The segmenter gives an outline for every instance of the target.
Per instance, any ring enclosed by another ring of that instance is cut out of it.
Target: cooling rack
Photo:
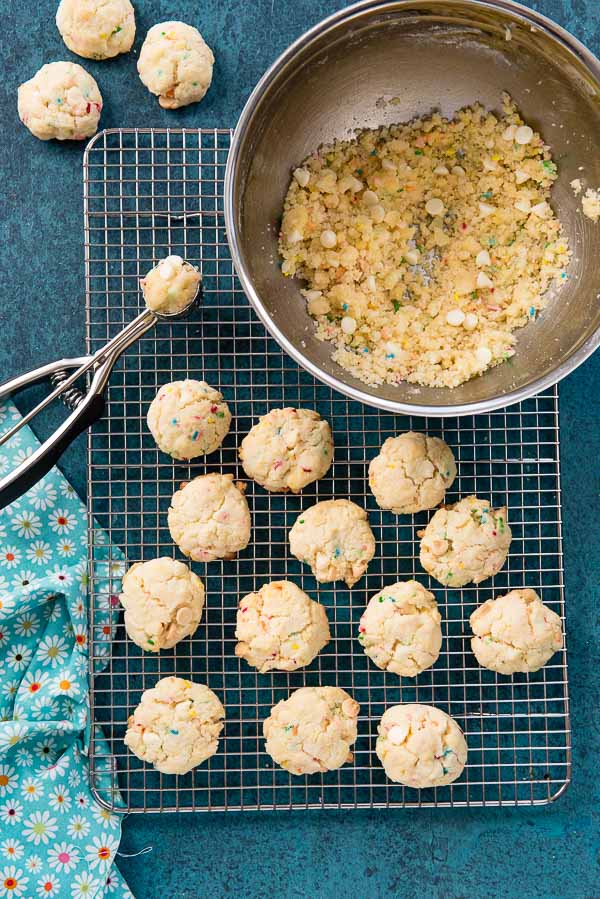
[[[557,394],[555,390],[493,414],[440,421],[389,415],[353,402],[317,382],[283,354],[254,315],[234,274],[224,232],[222,190],[230,130],[117,130],[100,133],[85,151],[84,170],[88,352],[96,349],[134,317],[140,306],[138,279],[162,256],[174,252],[201,266],[204,277],[203,303],[187,321],[163,323],[129,350],[111,377],[106,416],[89,436],[92,712],[105,737],[91,733],[91,776],[104,805],[133,812],[429,806],[499,806],[544,804],[558,797],[570,779],[570,749],[566,658],[563,650],[536,674],[502,677],[479,667],[470,651],[468,619],[477,604],[510,588],[530,586],[564,619]],[[128,562],[179,553],[170,538],[165,519],[170,497],[181,481],[209,470],[230,471],[243,478],[235,448],[259,415],[281,405],[313,407],[333,425],[336,457],[329,475],[297,496],[269,494],[250,481],[247,492],[253,523],[252,543],[236,560],[192,566],[206,582],[207,598],[203,619],[194,637],[159,655],[145,654],[127,638],[120,623],[113,635],[106,623],[106,607],[118,595],[122,550]],[[398,517],[378,509],[367,486],[366,468],[386,437],[410,428],[444,436],[456,455],[459,474],[447,500],[473,493],[507,506],[514,537],[507,565],[494,579],[456,592],[432,582],[419,565],[416,532],[429,515]],[[186,776],[163,776],[131,755],[122,742],[128,716],[144,690],[171,673],[208,683],[225,704],[226,720],[218,754]],[[262,724],[273,704],[301,685],[341,685],[362,706],[353,763],[323,776],[293,777],[274,765],[264,751]],[[234,656],[236,610],[239,597],[272,579],[288,577],[327,607],[333,640],[306,670],[259,675]],[[419,792],[388,782],[374,752],[377,722],[388,705],[413,701],[436,704],[454,716],[465,731],[470,756],[463,776],[451,786]],[[385,583],[414,576],[435,592],[442,613],[444,640],[438,663],[412,681],[379,671],[364,654],[356,638],[359,618],[369,597]],[[340,584],[318,586],[307,568],[291,556],[285,535],[299,511],[316,500],[346,496],[367,508],[378,548],[366,576],[350,591]],[[234,413],[232,429],[222,448],[203,462],[175,464],[157,450],[145,424],[146,410],[161,383],[188,376],[205,379],[222,390]],[[108,577],[94,574],[96,559],[106,560],[107,547],[99,541],[92,517],[105,529],[114,552]]]

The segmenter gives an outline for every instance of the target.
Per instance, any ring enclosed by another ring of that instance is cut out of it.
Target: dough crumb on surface
[[[477,104],[457,112],[450,122],[437,113],[410,122],[363,131],[354,139],[320,147],[294,170],[284,206],[279,246],[284,276],[301,278],[309,314],[316,320],[316,337],[331,343],[334,361],[368,384],[408,382],[433,387],[454,387],[511,357],[515,351],[515,330],[534,320],[547,303],[547,289],[560,283],[570,258],[568,242],[549,202],[558,169],[540,135],[524,122],[510,96],[503,94],[502,114],[496,115]]]
[[[132,565],[123,577],[120,601],[125,610],[124,621],[127,634],[136,644],[146,651],[155,652],[173,647],[181,640],[195,632],[201,619],[205,595],[204,587],[199,577],[182,562],[171,558],[162,557],[145,562],[139,562]]]
[[[220,447],[229,430],[231,422],[231,412],[221,393],[204,382],[191,379],[176,381],[163,385],[150,405],[147,416],[148,427],[159,449],[176,459],[187,460],[212,453]]]
[[[452,451],[442,439],[414,432],[407,432],[398,436],[386,439],[379,454],[369,464],[369,484],[379,506],[383,509],[390,510],[397,514],[410,514],[433,508],[442,502],[446,491],[454,482],[456,475],[456,465]]]
[[[371,598],[360,620],[358,639],[368,657],[380,668],[405,677],[413,677],[434,664],[438,658],[442,643],[441,618],[434,595],[414,580],[391,584],[383,588]]]
[[[211,473],[199,476],[184,485],[173,495],[168,512],[168,525],[172,538],[184,554],[195,561],[204,562],[232,558],[247,546],[250,538],[251,522],[248,504],[244,494],[245,485],[239,482],[234,483],[232,474]]]
[[[382,716],[378,729],[376,752],[390,780],[418,789],[442,786],[452,783],[462,774],[467,758],[467,745],[461,729],[453,718],[434,706],[415,704],[404,704],[389,707]]]
[[[350,588],[362,577],[375,553],[375,539],[369,524],[366,511],[349,500],[328,500],[314,504],[299,515],[289,533],[290,550],[295,557],[309,565],[317,581],[325,583],[343,579]]]
[[[496,574],[504,566],[512,537],[508,523],[506,508],[493,509],[488,501],[470,495],[451,506],[439,509],[433,516],[426,528],[417,535],[421,537],[420,560],[423,568],[443,585],[454,588],[461,587],[471,582],[476,584]]]
[[[43,140],[82,140],[96,134],[103,103],[101,94],[94,78],[80,65],[70,62],[59,61],[44,65],[30,80],[20,85],[18,91],[18,111],[20,119],[36,138]]]
[[[600,218],[600,189],[596,189],[588,188],[585,193],[582,199],[582,210],[585,216],[593,222],[597,222]]]
[[[305,687],[295,690],[288,698],[276,704],[262,726],[266,742],[266,751],[278,765],[294,775],[310,774],[335,770],[353,759],[351,748],[357,737],[357,719],[360,708],[358,703],[347,693],[339,687]]]
[[[333,443],[330,426],[314,410],[302,408],[273,409],[259,419],[242,441],[239,452],[243,467],[247,475],[269,491],[297,493],[309,484],[323,477],[329,469],[333,460]]]
[[[67,47],[73,52],[85,58],[100,60],[111,58],[130,50],[135,39],[135,12],[130,0],[61,0],[56,15],[56,25]]]
[[[190,305],[197,294],[203,278],[197,268],[177,255],[170,255],[157,263],[140,282],[140,287],[147,307],[158,314],[167,315],[175,315],[182,312]]]
[[[570,184],[571,187],[575,196],[579,196],[583,188],[582,183],[580,178],[576,178],[571,181]]]
[[[282,580],[264,584],[257,592],[248,594],[240,600],[237,616],[236,638],[238,642],[234,653],[263,673],[273,670],[292,671],[310,664],[324,646],[329,642],[330,636],[327,614],[323,606],[314,601],[293,582]]]
[[[470,617],[470,622],[474,635],[471,642],[472,650],[481,666],[504,675],[537,671],[547,663],[554,653],[561,650],[563,643],[561,618],[552,610],[543,604],[536,592],[530,589],[517,589],[495,599],[490,599],[476,609]]]
[[[129,718],[124,742],[137,757],[153,765],[159,771],[166,774],[184,774],[217,753],[219,736],[223,727],[224,709],[219,699],[207,686],[172,676],[160,679],[153,688],[144,691],[139,704]]]
[[[159,104],[165,109],[173,109],[202,100],[211,85],[214,61],[214,55],[198,30],[194,27],[178,21],[170,21],[157,24],[150,29],[142,46],[137,66],[140,79],[150,92],[158,96]]]

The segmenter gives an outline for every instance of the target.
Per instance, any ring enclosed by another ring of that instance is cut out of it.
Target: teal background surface
[[[598,836],[599,642],[600,559],[597,518],[600,447],[599,415],[600,355],[595,356],[561,385],[561,451],[563,478],[567,619],[573,736],[573,783],[553,806],[535,809],[422,810],[280,813],[180,816],[131,816],[124,823],[123,853],[134,853],[151,846],[153,852],[120,860],[120,867],[138,899],[236,896],[399,897],[572,897],[587,899],[598,895],[600,851]],[[321,18],[346,4],[332,0],[203,0],[137,0],[138,35],[133,54],[103,63],[79,60],[65,48],[53,23],[57,0],[2,0],[0,107],[0,158],[2,165],[0,253],[0,370],[3,378],[62,355],[79,355],[84,349],[84,292],[81,146],[38,142],[18,122],[15,89],[44,63],[62,58],[80,61],[96,76],[105,100],[101,126],[165,126],[212,127],[233,125],[260,74],[293,39]],[[134,63],[146,30],[155,22],[177,17],[199,27],[217,57],[213,86],[202,104],[174,112],[163,111],[138,80]],[[600,6],[597,0],[538,0],[527,5],[556,19],[600,55]],[[63,459],[63,470],[82,496],[86,493],[85,441],[81,438]]]

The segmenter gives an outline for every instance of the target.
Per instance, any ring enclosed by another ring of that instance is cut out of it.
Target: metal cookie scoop
[[[0,509],[4,508],[23,494],[50,470],[73,440],[102,416],[105,406],[104,392],[114,365],[123,352],[159,321],[179,319],[186,316],[199,299],[202,281],[200,277],[194,294],[183,307],[174,312],[157,312],[147,308],[120,332],[93,355],[57,360],[0,384],[0,401],[22,389],[47,378],[56,388],[0,438],[0,447],[11,439],[14,435],[59,396],[73,410],[57,430],[30,456],[15,469],[0,480]],[[78,380],[89,372],[88,387],[85,392],[75,386]]]

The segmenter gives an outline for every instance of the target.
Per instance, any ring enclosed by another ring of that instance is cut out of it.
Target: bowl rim
[[[320,21],[301,35],[273,62],[260,79],[246,101],[233,135],[227,160],[224,182],[224,212],[226,233],[235,270],[247,297],[268,332],[291,358],[314,377],[331,388],[363,404],[393,413],[437,418],[458,417],[489,412],[515,404],[540,393],[559,382],[589,358],[600,345],[600,327],[567,359],[550,372],[526,385],[499,396],[464,404],[429,405],[396,401],[377,396],[343,382],[314,363],[282,333],[263,303],[243,262],[237,230],[234,203],[235,171],[239,161],[241,145],[248,132],[255,109],[279,71],[293,59],[299,51],[341,22],[355,18],[370,10],[400,10],[418,6],[418,0],[361,0]],[[551,39],[565,46],[581,61],[595,81],[600,93],[600,61],[581,41],[552,19],[513,0],[468,0],[475,7],[509,13],[524,24],[546,32]],[[455,0],[441,0],[450,7]]]

